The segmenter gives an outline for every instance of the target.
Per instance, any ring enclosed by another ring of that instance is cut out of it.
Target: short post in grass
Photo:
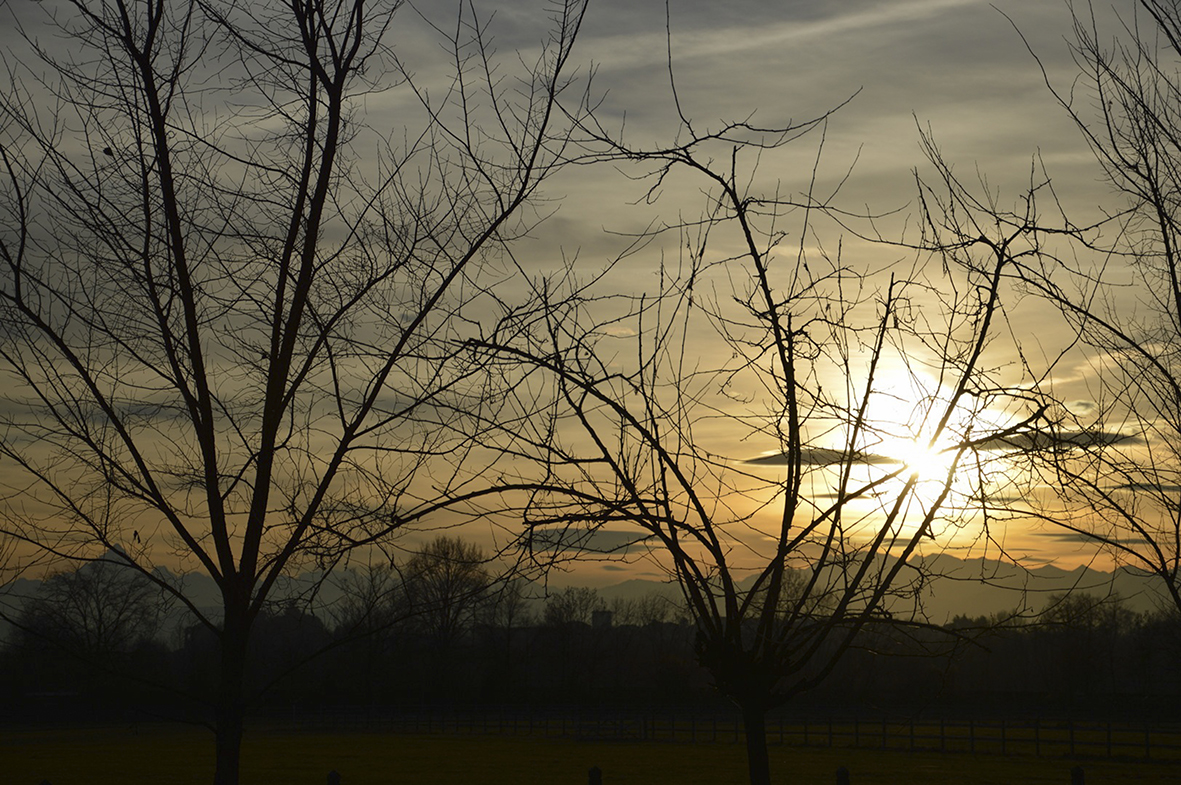
[[[850,785],[850,776],[849,771],[846,767],[842,766],[837,769],[836,776],[836,781],[837,785]]]
[[[341,785],[342,780],[341,776],[337,771],[333,770],[328,773],[327,778],[327,785]]]
[[[1083,767],[1076,765],[1070,770],[1071,780],[1071,785],[1085,785],[1085,776]]]
[[[596,766],[589,768],[588,775],[588,785],[602,785],[602,773],[600,768]]]

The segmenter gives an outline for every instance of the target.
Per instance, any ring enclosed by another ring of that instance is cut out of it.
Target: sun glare
[[[928,421],[937,415],[939,407],[938,384],[933,380],[922,379],[913,374],[900,374],[883,386],[884,393],[875,397],[874,405],[870,407],[879,443],[873,446],[872,451],[891,461],[897,461],[906,467],[905,477],[915,476],[923,482],[938,482],[946,480],[954,459],[955,450],[947,450],[943,439],[936,439],[933,445],[928,432]]]
[[[933,447],[923,440],[900,438],[882,446],[883,450],[887,457],[897,460],[906,466],[910,475],[916,475],[921,480],[942,480],[947,476],[954,458],[952,452],[942,450],[937,446]]]

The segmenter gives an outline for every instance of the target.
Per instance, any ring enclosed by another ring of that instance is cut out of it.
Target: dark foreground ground
[[[339,771],[342,785],[583,785],[592,766],[602,769],[604,785],[743,785],[745,768],[743,746],[732,743],[629,743],[530,737],[348,733],[344,734],[257,730],[249,734],[244,753],[244,785],[324,785],[329,770]],[[13,785],[130,785],[141,782],[156,785],[206,784],[212,781],[212,739],[203,729],[142,725],[30,730],[0,728],[0,757],[3,783]],[[1181,783],[1181,763],[918,752],[776,747],[771,750],[774,780],[785,785],[831,785],[838,767],[848,767],[851,785],[917,784],[1002,785],[1009,783],[1071,783],[1071,767],[1083,766],[1086,785],[1126,783]]]

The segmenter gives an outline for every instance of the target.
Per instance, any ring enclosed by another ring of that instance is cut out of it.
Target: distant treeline
[[[721,701],[695,658],[695,631],[674,603],[659,595],[609,603],[591,588],[568,588],[553,593],[539,606],[524,597],[525,583],[494,579],[477,548],[443,537],[402,566],[352,573],[331,613],[312,614],[296,599],[260,614],[249,678],[255,707],[261,711],[300,706],[664,706],[721,708]],[[1068,712],[1074,716],[1149,715],[1181,699],[1181,622],[1175,614],[1132,612],[1116,597],[1053,595],[1033,619],[959,618],[945,626],[899,624],[869,630],[822,685],[793,705],[794,711],[965,711],[1012,716]],[[97,563],[50,577],[14,620],[16,627],[0,655],[0,696],[9,721],[96,718],[148,711],[154,716],[200,719],[218,674],[216,631],[203,626],[168,624],[179,612],[161,602],[159,589],[143,577],[117,567]]]

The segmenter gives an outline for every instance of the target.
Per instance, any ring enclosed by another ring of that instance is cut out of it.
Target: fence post
[[[341,785],[341,775],[337,771],[333,770],[328,773],[327,778],[327,785]]]
[[[842,766],[837,769],[836,776],[836,781],[837,785],[850,785],[850,775],[848,770],[846,767]]]
[[[1071,785],[1085,785],[1085,776],[1084,771],[1081,765],[1076,765],[1070,770],[1071,780]]]
[[[588,785],[602,785],[602,773],[600,767],[595,766],[588,769]]]

